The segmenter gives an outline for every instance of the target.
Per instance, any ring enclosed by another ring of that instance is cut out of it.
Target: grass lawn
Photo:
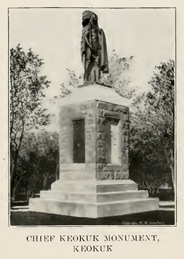
[[[162,209],[155,211],[128,215],[112,217],[94,219],[88,218],[81,218],[51,214],[27,211],[10,211],[10,225],[15,226],[23,226],[27,225],[31,226],[40,225],[57,225],[61,226],[72,225],[74,226],[79,225],[150,225],[148,226],[155,225],[159,226],[164,225],[175,225],[175,212],[173,209],[167,210]]]

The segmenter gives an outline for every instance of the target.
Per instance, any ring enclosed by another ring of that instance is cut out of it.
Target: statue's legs
[[[90,48],[87,47],[86,50],[85,57],[84,72],[84,81],[90,81],[90,73],[92,68],[91,61],[91,52]]]
[[[92,75],[93,73],[94,78],[94,82],[98,82],[101,77],[100,72],[99,62],[99,58],[98,56],[95,60]]]
[[[87,48],[86,51],[85,68],[84,80],[86,81],[97,82],[100,78],[99,60],[99,57],[96,57],[92,55],[90,48]]]

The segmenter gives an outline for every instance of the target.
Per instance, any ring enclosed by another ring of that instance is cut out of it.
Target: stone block
[[[60,180],[63,181],[68,181],[72,180],[70,181],[81,180],[89,180],[94,178],[95,176],[96,175],[92,172],[84,172],[80,171],[76,172],[72,171],[67,171],[69,172],[64,172],[60,174]]]
[[[85,179],[79,180],[81,179],[73,180],[67,180],[63,181],[62,179],[57,180],[59,181],[54,182],[51,186],[51,191],[61,191],[70,193],[71,192],[84,192],[82,193],[89,192],[96,192],[96,188],[95,181],[91,180],[83,180]]]
[[[105,192],[114,192],[123,191],[138,190],[137,184],[134,182],[130,180],[126,180],[126,179],[124,180],[115,180],[107,181],[109,180],[102,181],[98,181],[97,184],[96,189],[98,193]]]
[[[103,163],[97,163],[97,167],[95,168],[97,168],[97,172],[99,172],[103,171],[104,165]]]
[[[155,211],[159,209],[158,202],[158,198],[150,199],[136,199],[121,201],[102,202],[100,203],[95,202],[93,203],[89,202],[67,201],[61,201],[53,199],[40,199],[35,198],[29,200],[30,211],[35,211],[40,212],[51,213],[61,215],[73,216],[78,217],[97,218],[104,217],[117,216],[130,214],[143,212],[150,211]]]
[[[107,103],[103,102],[99,102],[98,100],[97,105],[98,110],[99,109],[103,109],[107,110],[107,106],[108,108]]]
[[[97,196],[97,202],[102,203],[107,203],[113,201],[126,201],[131,200],[144,199],[148,198],[148,192],[146,191],[139,191],[135,190],[137,191],[124,191],[116,192],[98,193]]]
[[[97,210],[95,205],[87,203],[80,203],[75,201],[73,202],[69,202],[61,201],[50,199],[38,199],[34,198],[36,199],[30,199],[29,202],[30,211],[35,211],[40,212],[51,213],[61,215],[72,216],[76,217],[80,217],[97,218]]]
[[[75,171],[85,172],[86,170],[86,165],[83,163],[76,163],[78,164],[72,163],[68,164],[60,163],[60,168],[61,172],[65,172],[72,171],[75,173]]]
[[[97,133],[97,140],[104,141],[105,141],[106,136],[104,132],[99,132],[101,133]]]
[[[117,180],[122,179],[120,180],[128,178],[128,170],[126,171],[118,172],[114,172],[114,179]]]
[[[128,112],[128,107],[117,105],[114,107],[114,112],[118,112],[127,114]]]
[[[124,215],[137,213],[151,211],[155,211],[159,209],[159,205],[158,207],[159,200],[157,198],[151,199],[145,199],[120,201],[105,203],[98,204],[97,211],[97,217],[106,217]]]
[[[40,194],[40,198],[43,199],[54,199],[59,201],[76,202],[74,201],[81,202],[102,203],[100,202],[107,203],[113,201],[122,201],[139,199],[143,199],[148,198],[148,192],[146,191],[127,191],[117,192],[97,193],[78,193],[70,192],[72,193],[67,193],[60,191],[41,191]]]

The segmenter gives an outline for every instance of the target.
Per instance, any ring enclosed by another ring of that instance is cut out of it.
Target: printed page
[[[75,258],[91,257],[107,258],[128,256],[129,258],[182,257],[183,204],[182,145],[182,96],[183,42],[182,23],[184,11],[182,3],[178,1],[111,1],[81,1],[77,3],[73,1],[9,1],[1,4],[1,80],[2,84],[1,107],[2,129],[1,150],[1,234],[1,247],[0,252],[4,258],[34,258],[66,257]]]

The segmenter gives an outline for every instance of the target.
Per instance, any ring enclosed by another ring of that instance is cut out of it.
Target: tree
[[[128,58],[124,57],[119,57],[113,49],[113,53],[109,61],[109,73],[104,75],[101,81],[102,84],[110,86],[115,89],[117,93],[129,99],[131,99],[132,98],[136,88],[134,85],[133,88],[130,84],[130,70],[132,63],[134,60],[133,56],[132,56]]]
[[[166,63],[162,61],[159,66],[155,67],[156,71],[155,70],[154,75],[149,83],[150,83],[152,87],[152,91],[147,94],[146,104],[149,109],[150,113],[159,115],[157,118],[157,122],[155,126],[159,129],[158,135],[160,136],[160,140],[161,148],[162,152],[164,152],[165,160],[166,165],[170,168],[171,172],[172,180],[174,186],[174,94],[175,76],[174,61],[170,60]]]
[[[113,88],[115,88],[116,92],[125,97],[129,99],[131,99],[135,91],[135,87],[130,86],[130,80],[129,73],[128,73],[132,63],[134,61],[133,56],[129,57],[130,58],[122,57],[120,58],[113,49],[113,53],[109,61],[109,72],[108,74],[104,74],[100,81],[101,84],[110,86]],[[78,75],[73,71],[67,68],[66,70],[68,71],[69,75],[69,80],[67,85],[66,86],[63,82],[60,86],[60,90],[61,94],[58,96],[56,96],[50,101],[54,104],[56,104],[58,99],[62,98],[71,93],[72,89],[72,88],[76,88],[78,86],[83,84],[83,77],[82,75]]]
[[[42,171],[41,176],[42,174],[42,179],[43,187],[44,191],[49,186],[48,183],[49,178],[51,179],[58,180],[59,176],[58,174],[59,172],[59,137],[57,133],[55,132],[48,132],[44,130],[42,130],[42,131],[38,136],[37,140],[39,148],[39,167]]]
[[[132,103],[132,107],[134,111],[131,115],[131,135],[130,139],[131,161],[131,165],[133,168],[138,167],[140,172],[151,171],[157,173],[155,176],[155,182],[160,172],[160,168],[162,172],[170,171],[172,185],[174,188],[174,77],[175,79],[174,70],[174,61],[170,60],[167,62],[161,62],[159,66],[156,66],[149,84],[151,85],[151,90],[147,94],[143,93],[135,97]],[[136,157],[139,157],[139,162],[135,166]],[[137,172],[133,171],[135,175]]]
[[[46,190],[50,188],[52,182],[58,179],[59,167],[59,152],[58,135],[57,133],[49,132],[44,129],[40,130],[42,131],[36,132],[25,132],[24,136],[20,150],[17,168],[17,172],[19,176],[14,184],[13,193],[13,198],[24,194],[24,198],[39,192],[41,190]]]
[[[42,109],[42,101],[45,96],[44,93],[44,89],[48,87],[50,83],[45,76],[40,75],[40,70],[43,64],[43,60],[33,53],[31,49],[26,53],[21,49],[20,44],[15,48],[10,49],[10,148],[11,162],[10,166],[11,182],[11,195],[12,195],[15,182],[19,182],[20,176],[17,170],[19,155],[21,147],[25,132],[33,129],[34,128],[38,128],[39,125],[47,125],[49,122],[49,114],[46,114],[46,109]]]

